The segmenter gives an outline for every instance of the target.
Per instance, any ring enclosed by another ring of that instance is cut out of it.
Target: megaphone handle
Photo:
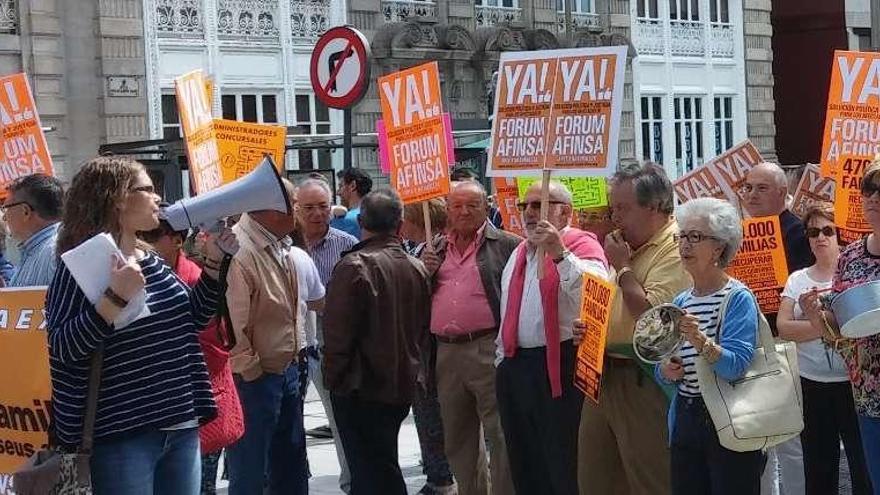
[[[220,298],[218,302],[217,313],[217,317],[224,325],[217,325],[217,335],[222,346],[225,350],[230,351],[237,345],[235,334],[228,308],[226,296],[227,284],[227,277],[232,258],[230,254],[225,254],[221,263],[218,279],[220,286]],[[222,327],[226,327],[225,335]]]

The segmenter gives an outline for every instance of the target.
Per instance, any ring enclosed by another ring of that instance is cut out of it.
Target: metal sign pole
[[[345,170],[352,168],[352,113],[351,108],[345,108],[343,111],[343,161],[344,159],[343,167]]]

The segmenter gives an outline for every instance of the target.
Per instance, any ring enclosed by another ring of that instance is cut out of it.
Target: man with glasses
[[[354,236],[330,226],[333,194],[327,180],[310,178],[301,182],[297,188],[296,199],[297,220],[302,231],[307,251],[317,267],[322,284],[326,287],[332,272],[344,252],[350,250],[358,241]],[[306,350],[310,379],[314,385],[321,399],[329,424],[306,432],[309,436],[324,437],[333,437],[341,472],[339,481],[341,490],[345,493],[350,493],[350,475],[341,442],[337,432],[329,393],[324,385],[322,374],[322,350],[324,342],[322,326],[324,314],[316,313],[316,336],[307,335],[307,346]],[[347,308],[333,308],[327,307],[325,311],[343,310]]]
[[[447,232],[435,245],[435,251],[423,250],[421,256],[433,278],[433,292],[430,330],[437,342],[436,361],[436,379],[447,455],[461,495],[513,494],[504,437],[498,416],[494,369],[495,341],[500,323],[501,276],[505,265],[521,239],[515,235],[496,229],[488,220],[489,208],[486,191],[479,182],[468,180],[454,183],[447,200]],[[488,439],[491,454],[487,460],[483,431]]]
[[[643,166],[633,165],[623,167],[612,177],[610,195],[612,220],[616,229],[605,238],[605,253],[614,270],[617,287],[611,310],[599,404],[586,399],[582,413],[579,436],[579,483],[581,493],[603,495],[622,493],[632,495],[662,495],[670,492],[670,461],[667,439],[667,396],[653,378],[653,369],[637,360],[632,349],[632,338],[635,321],[645,310],[663,303],[670,303],[679,292],[690,286],[690,277],[683,268],[674,235],[679,231],[673,217],[673,186],[660,166],[648,163]]]
[[[528,238],[512,254],[503,271],[501,286],[502,323],[496,343],[498,408],[507,447],[512,477],[516,493],[559,495],[577,493],[577,429],[584,397],[573,385],[576,348],[573,341],[573,325],[580,311],[583,274],[588,273],[604,279],[608,276],[605,256],[594,234],[569,227],[572,215],[572,196],[563,184],[553,181],[549,185],[549,202],[546,220],[541,220],[541,183],[537,182],[528,189],[519,207]],[[539,278],[539,264],[544,273]],[[537,257],[542,249],[544,257]]]
[[[63,197],[62,183],[54,177],[40,174],[33,174],[15,180],[8,187],[8,195],[0,210],[13,238],[17,241],[21,257],[18,268],[9,285],[13,287],[49,285],[54,277],[57,260],[55,247],[58,229],[62,213]]]

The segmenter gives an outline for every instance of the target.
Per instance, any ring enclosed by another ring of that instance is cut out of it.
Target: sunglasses
[[[862,196],[866,198],[872,197],[875,193],[880,192],[880,183],[873,181],[863,181],[861,191]]]
[[[836,228],[832,226],[826,226],[821,228],[811,227],[806,229],[806,234],[808,238],[817,238],[821,233],[826,237],[831,237],[836,236]]]
[[[533,201],[531,202],[520,202],[516,204],[517,208],[520,212],[524,212],[530,208],[534,209],[539,210],[541,206],[541,201]],[[561,201],[548,201],[548,205],[562,205],[568,203]]]

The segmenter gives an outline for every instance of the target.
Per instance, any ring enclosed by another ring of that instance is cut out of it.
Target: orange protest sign
[[[417,202],[447,195],[449,191],[449,172],[448,157],[452,151],[448,149],[445,133],[438,67],[436,61],[380,77],[378,81],[381,106],[384,124],[387,130],[387,141],[391,164],[391,183],[405,203]]]
[[[539,173],[543,170],[564,170],[566,175],[606,176],[616,167],[620,119],[622,104],[626,47],[620,46],[525,52],[504,52],[501,57],[495,99],[495,107],[487,168],[488,176],[519,176]]]
[[[604,362],[604,353],[612,302],[616,291],[616,285],[585,272],[583,279],[580,319],[586,326],[583,338],[578,348],[577,353],[574,384],[597,404],[599,400],[601,378]]]
[[[54,175],[52,161],[41,126],[40,120],[29,83],[25,74],[21,73],[0,78],[0,120],[3,143],[0,159],[0,202],[6,198],[6,186],[17,178],[36,173]]]
[[[824,177],[831,177],[835,175],[842,158],[870,159],[880,151],[880,53],[869,52],[835,51],[833,59],[829,89],[821,159],[821,172]]]
[[[785,285],[789,275],[779,218],[774,216],[771,217],[760,217],[743,220],[743,244],[726,270],[728,274],[744,283],[757,297],[759,306],[763,313],[777,313],[779,308],[781,290]]]
[[[31,455],[48,443],[47,431],[49,426],[51,389],[44,312],[46,288],[21,288],[17,289],[0,289],[0,473],[12,473]]]
[[[835,195],[835,180],[829,177],[822,177],[819,166],[812,164],[808,164],[805,168],[794,195],[790,209],[796,216],[800,217],[804,215],[809,207],[818,202],[833,202]]]
[[[872,159],[856,157],[842,157],[838,162],[835,177],[834,207],[835,211],[835,223],[838,228],[838,239],[846,244],[860,239],[871,232],[871,226],[865,219],[862,205],[861,184],[865,172]]]
[[[213,125],[221,162],[222,183],[226,184],[248,173],[259,165],[265,154],[269,154],[280,171],[284,169],[284,157],[286,141],[286,126],[260,124],[219,119],[214,119]]]
[[[721,155],[707,162],[700,167],[676,181],[674,185],[677,196],[682,203],[698,197],[713,197],[721,199],[725,199],[738,206],[741,200],[739,192],[745,182],[749,170],[764,161],[758,150],[750,141],[746,140],[736,145]]]
[[[500,177],[493,178],[493,183],[495,190],[495,202],[502,216],[503,225],[505,230],[513,233],[521,237],[525,237],[525,232],[520,213],[517,207],[518,197],[518,186],[517,179],[509,177],[504,178]]]
[[[223,183],[220,165],[219,149],[213,126],[213,118],[210,101],[206,88],[205,78],[201,70],[196,70],[179,77],[175,81],[178,106],[181,124],[187,149],[188,164],[197,195],[217,188]]]

